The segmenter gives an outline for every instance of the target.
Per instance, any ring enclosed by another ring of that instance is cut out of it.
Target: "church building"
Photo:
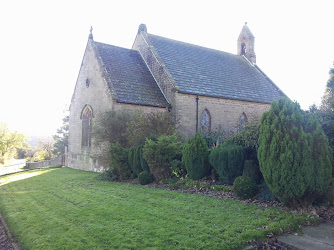
[[[233,54],[199,46],[147,33],[147,26],[141,23],[131,49],[123,48],[94,41],[92,31],[89,37],[70,106],[69,135],[69,142],[67,158],[67,165],[72,168],[82,169],[92,171],[102,171],[108,167],[108,163],[104,163],[95,156],[98,149],[94,144],[94,140],[91,136],[95,121],[100,114],[108,110],[125,110],[130,112],[141,111],[145,113],[156,112],[172,112],[178,130],[187,137],[193,136],[198,130],[212,131],[220,127],[228,133],[234,133],[247,123],[260,120],[262,114],[269,109],[272,102],[285,95],[256,64],[256,56],[254,48],[254,36],[245,23],[237,41],[237,54]]]

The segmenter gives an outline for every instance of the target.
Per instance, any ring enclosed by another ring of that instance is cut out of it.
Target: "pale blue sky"
[[[69,106],[76,81],[91,25],[93,25],[94,40],[127,48],[131,48],[140,23],[146,23],[149,33],[228,52],[236,53],[236,41],[245,21],[255,36],[255,48],[258,66],[293,100],[298,101],[305,110],[314,103],[319,104],[324,91],[329,71],[334,59],[334,47],[333,16],[334,1],[237,1],[156,1],[104,1],[98,0],[88,1],[21,1],[1,1],[0,6],[1,40],[0,38],[1,93],[0,104],[2,108],[0,121],[7,122],[11,128],[30,135],[53,135],[61,124],[64,109]]]

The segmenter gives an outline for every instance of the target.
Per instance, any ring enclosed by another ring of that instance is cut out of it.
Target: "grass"
[[[88,172],[66,168],[54,169],[38,170],[20,173],[0,178],[0,210],[18,241],[24,249],[84,249],[133,248],[137,249],[156,248],[162,249],[175,248],[187,249],[191,248],[214,249],[239,249],[245,246],[247,241],[257,239],[262,239],[269,233],[295,228],[306,220],[308,216],[293,214],[270,208],[266,209],[232,200],[221,200],[196,194],[188,194],[175,192],[135,185],[97,181],[97,173]]]

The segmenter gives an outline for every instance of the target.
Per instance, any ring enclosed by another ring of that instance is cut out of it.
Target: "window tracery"
[[[82,120],[82,147],[87,148],[89,148],[91,145],[91,139],[92,121],[93,113],[91,107],[89,106],[85,106],[85,107],[83,110],[81,118]]]

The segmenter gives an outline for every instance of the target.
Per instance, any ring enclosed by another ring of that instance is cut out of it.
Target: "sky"
[[[110,1],[95,0],[91,1],[60,0],[54,1],[16,0],[0,2],[0,108],[0,122],[6,122],[11,129],[30,136],[46,136],[55,134],[68,110],[80,67],[91,26],[93,26],[94,40],[126,48],[131,48],[140,23],[146,24],[149,33],[236,54],[238,36],[245,22],[255,36],[255,50],[257,58],[257,65],[293,100],[299,102],[302,108],[306,109],[313,104],[320,104],[334,59],[334,31],[333,18],[334,0],[302,1],[241,0],[227,1],[223,0],[217,1],[176,0],[162,1],[141,0],[133,1],[128,0]]]

